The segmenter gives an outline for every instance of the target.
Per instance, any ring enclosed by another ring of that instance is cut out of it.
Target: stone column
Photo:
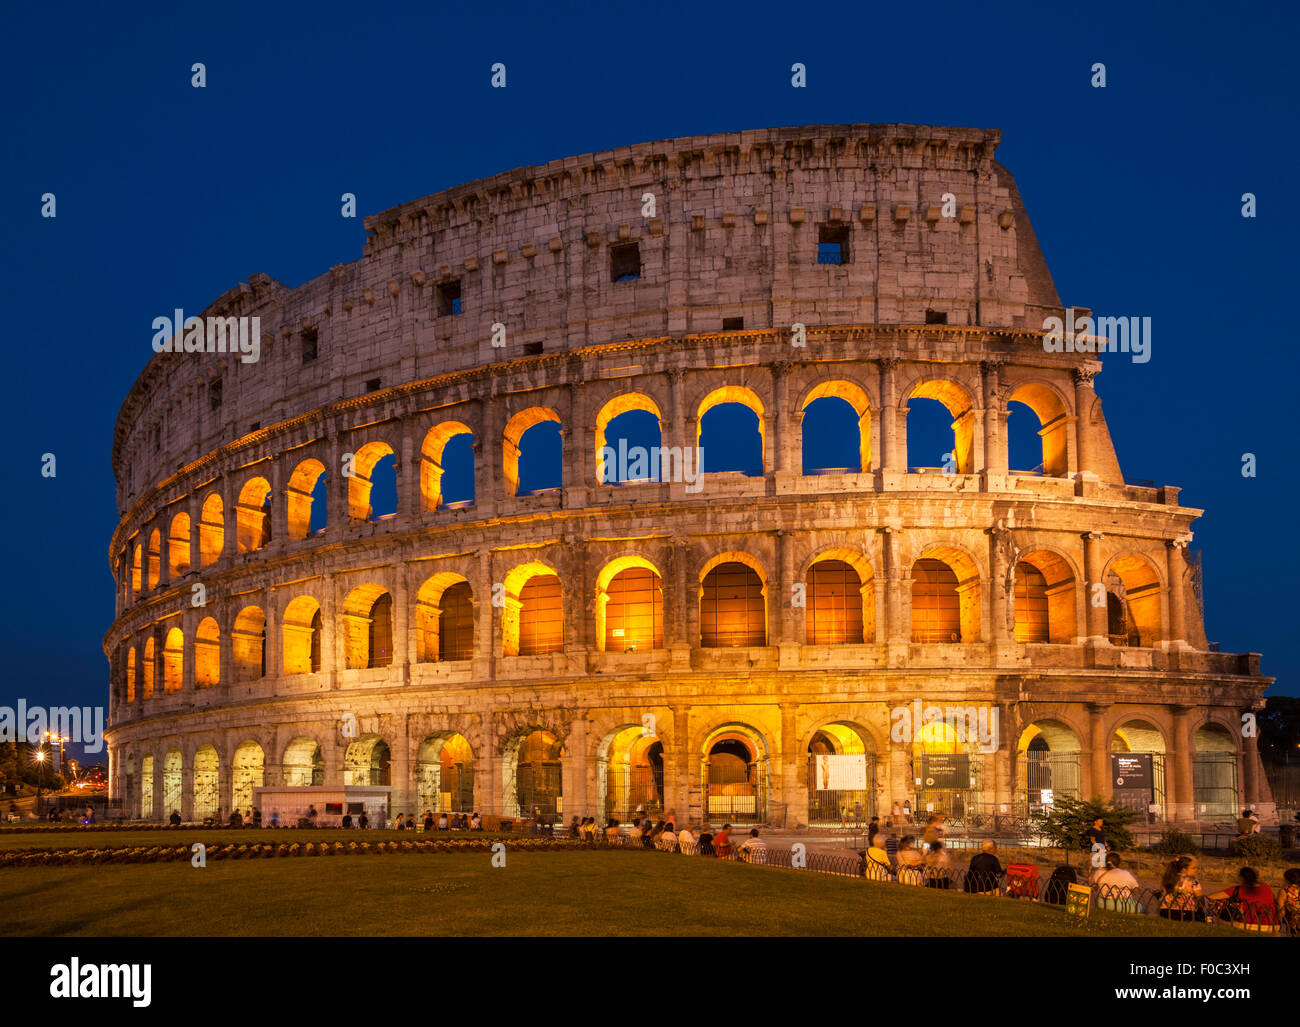
[[[1008,470],[1008,450],[1004,432],[1002,427],[1005,415],[1002,406],[1003,389],[1000,383],[1000,361],[989,360],[980,362],[982,382],[983,426],[984,430],[983,447],[984,471],[994,474],[1006,474]]]
[[[1253,808],[1260,802],[1259,776],[1261,768],[1258,750],[1258,741],[1256,735],[1250,734],[1242,737],[1242,784],[1244,807]],[[1254,712],[1248,709],[1240,712]]]
[[[797,616],[792,603],[795,580],[793,532],[788,530],[779,530],[777,534],[777,544],[779,575],[777,585],[777,594],[775,598],[773,624],[775,637],[774,641],[778,644],[796,644],[800,641],[795,630]]]
[[[412,433],[414,426],[412,418],[402,417],[397,422],[401,433],[398,474],[398,511],[405,513],[407,521],[412,524],[418,523],[422,515],[423,503],[420,485],[420,456],[415,445],[415,440]]]
[[[320,600],[321,610],[321,637],[320,641],[321,671],[325,674],[331,688],[338,687],[338,672],[342,666],[339,649],[342,632],[338,630],[339,608],[336,593],[336,582],[333,574],[325,574],[322,579]]]
[[[766,435],[770,436],[770,445],[774,451],[772,462],[764,455],[764,472],[773,469],[776,474],[783,475],[792,472],[791,452],[795,441],[793,428],[797,420],[794,412],[789,407],[789,372],[793,365],[791,361],[777,361],[771,367],[773,383],[773,406]],[[765,438],[765,451],[769,443]]]
[[[585,577],[586,553],[585,545],[581,540],[571,539],[564,544],[567,561],[567,574],[561,574],[564,581],[563,612],[564,633],[563,650],[567,653],[583,652],[590,646],[594,623],[593,592]]]
[[[1010,532],[1005,527],[996,527],[985,530],[989,540],[990,592],[990,607],[992,623],[992,641],[996,644],[1005,644],[1015,640],[1009,623],[1013,605],[1008,594],[1008,579],[1007,554],[1012,544]]]
[[[1104,726],[1104,718],[1111,705],[1105,703],[1086,703],[1089,716],[1089,726],[1088,743],[1090,755],[1090,779],[1083,798],[1098,797],[1104,801],[1113,798],[1113,783],[1110,772],[1110,758],[1108,740]]]
[[[271,500],[270,521],[270,550],[277,551],[284,549],[288,540],[288,500],[283,467],[283,459],[279,457],[272,457],[268,473]]]
[[[678,818],[678,827],[698,819],[698,812],[694,809],[691,785],[692,746],[690,736],[690,719],[688,706],[683,705],[673,707],[674,759],[676,803],[675,808]]]
[[[472,600],[475,617],[473,671],[475,679],[480,682],[492,678],[495,655],[495,642],[496,634],[494,623],[498,618],[492,601],[493,585],[490,550],[484,549],[478,552],[477,568],[472,585]]]
[[[1012,761],[1017,732],[1005,729],[1012,724],[1011,715],[1012,711],[1006,703],[999,703],[994,705],[998,712],[997,750],[993,753],[994,771],[994,802],[1000,815],[1002,805],[1006,805],[1008,814],[1013,813],[1012,805],[1014,801],[1015,781]]]
[[[809,816],[807,787],[799,788],[799,740],[797,732],[797,703],[783,701],[780,705],[781,721],[781,755],[779,771],[780,789],[780,800],[786,804],[787,814],[786,827],[792,827],[797,824],[807,824]]]
[[[344,452],[341,440],[336,434],[331,433],[328,437],[326,449],[329,461],[325,472],[327,477],[326,514],[327,534],[330,540],[336,541],[347,535],[348,519],[348,478],[343,474],[342,457]]]
[[[887,643],[906,643],[910,637],[910,633],[905,631],[901,590],[905,586],[900,573],[898,549],[898,531],[890,527],[883,527],[879,529],[882,538],[885,570],[885,611],[886,615],[885,638]]]
[[[1192,820],[1197,818],[1194,796],[1192,758],[1193,750],[1190,726],[1190,707],[1175,705],[1170,707],[1173,714],[1173,771],[1173,790],[1174,801],[1170,819]]]
[[[1078,477],[1096,479],[1095,450],[1088,423],[1090,410],[1096,397],[1093,388],[1093,380],[1098,372],[1097,368],[1075,368],[1073,374],[1075,390],[1076,449],[1078,468]]]
[[[906,440],[904,419],[902,445],[899,445],[899,426],[896,372],[899,362],[898,358],[886,357],[878,360],[880,372],[881,419],[881,471],[906,471]]]
[[[1102,561],[1100,551],[1100,544],[1105,535],[1095,532],[1087,532],[1083,534],[1084,547],[1085,606],[1087,622],[1087,641],[1096,644],[1109,644],[1107,609],[1104,595],[1100,606],[1093,599],[1099,593],[1095,586],[1101,583]]]
[[[585,716],[580,714],[571,721],[569,735],[565,743],[566,754],[562,767],[563,820],[566,824],[574,814],[580,817],[592,814],[587,792],[588,768],[591,761],[588,739],[588,722]]]
[[[197,626],[202,617],[195,615],[203,613],[190,607],[184,610],[181,617],[181,626],[185,641],[182,652],[182,685],[181,694],[193,702],[196,685],[196,654]]]
[[[392,641],[393,649],[392,668],[395,673],[395,683],[406,684],[410,681],[410,664],[414,657],[414,651],[409,644],[409,634],[411,594],[408,585],[408,565],[404,562],[399,562],[394,572],[392,596]]]
[[[265,594],[264,612],[265,616],[265,659],[264,674],[267,679],[276,680],[282,675],[282,640],[279,628],[281,618],[278,608],[279,601],[276,597],[274,587],[268,587]]]
[[[1188,541],[1181,539],[1166,542],[1168,589],[1169,627],[1170,635],[1168,642],[1172,648],[1186,647],[1185,584],[1187,562],[1185,556]]]

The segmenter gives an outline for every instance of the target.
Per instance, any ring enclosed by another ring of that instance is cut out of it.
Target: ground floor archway
[[[664,745],[658,737],[640,725],[629,725],[607,735],[597,748],[597,801],[599,810],[607,822],[611,817],[623,822],[633,820],[638,814],[662,820],[664,812]]]
[[[703,789],[703,818],[705,823],[716,825],[727,822],[734,824],[762,823],[768,819],[768,764],[767,749],[761,733],[745,725],[726,725],[710,734],[704,744],[701,765]]]
[[[825,725],[816,731],[807,747],[808,805],[808,826],[813,827],[830,827],[864,824],[877,815],[876,792],[877,758],[872,737],[864,729],[850,722],[839,722]]]
[[[426,811],[441,812],[471,812],[475,809],[474,790],[474,755],[468,740],[458,733],[441,733],[424,738],[418,749],[416,767],[416,809],[421,817]]]

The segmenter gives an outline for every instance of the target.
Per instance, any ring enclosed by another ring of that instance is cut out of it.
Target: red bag
[[[1038,867],[1034,864],[1017,864],[1013,863],[1008,865],[1006,871],[1007,893],[1008,897],[1038,899]]]

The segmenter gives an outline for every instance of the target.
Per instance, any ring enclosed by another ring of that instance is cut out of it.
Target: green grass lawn
[[[44,832],[0,831],[0,850],[23,849],[73,849],[192,845],[195,841],[209,845],[269,843],[282,844],[344,841],[362,842],[471,839],[520,838],[521,834],[461,831],[435,831],[426,833],[414,831],[339,829],[207,829],[200,827],[183,827],[175,829],[155,830],[81,830],[71,829]]]
[[[506,868],[492,868],[490,853],[294,858],[215,862],[200,870],[184,863],[0,869],[0,933],[10,936],[502,936],[525,935],[610,936],[1077,936],[1242,936],[1232,929],[1097,912],[1085,923],[1067,919],[1061,908],[1014,900],[981,897],[658,853],[617,851],[509,853]]]

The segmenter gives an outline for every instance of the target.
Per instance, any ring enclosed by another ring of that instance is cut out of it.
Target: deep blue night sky
[[[413,5],[408,9],[322,2],[289,14],[275,6],[49,7],[25,4],[7,14],[0,71],[5,107],[3,180],[10,500],[5,503],[4,680],[0,703],[107,704],[107,664],[99,645],[114,613],[107,549],[116,518],[109,454],[117,408],[150,355],[151,319],[178,306],[193,314],[255,271],[295,286],[362,253],[363,223],[340,218],[340,194],[355,192],[362,216],[501,170],[642,141],[789,124],[900,122],[1001,128],[999,159],[1015,176],[1063,302],[1107,313],[1153,317],[1153,358],[1146,365],[1111,356],[1097,382],[1125,475],[1183,487],[1183,503],[1208,511],[1194,526],[1204,560],[1208,636],[1228,651],[1261,651],[1277,692],[1297,694],[1294,503],[1295,330],[1289,315],[1296,264],[1295,10],[1255,12],[1247,5],[1180,4],[1165,16],[1130,5],[1026,5],[822,6],[750,2],[708,10],[694,5]],[[491,64],[507,64],[508,88],[489,88]],[[807,64],[808,88],[790,88],[790,65]],[[57,194],[57,220],[40,217],[40,196]],[[193,62],[207,64],[207,89],[190,88]],[[1243,192],[1258,196],[1258,218],[1241,217]],[[1105,62],[1108,87],[1092,89],[1090,67]],[[44,452],[57,454],[57,478],[40,476]],[[1241,476],[1243,453],[1256,454],[1258,477]]]

